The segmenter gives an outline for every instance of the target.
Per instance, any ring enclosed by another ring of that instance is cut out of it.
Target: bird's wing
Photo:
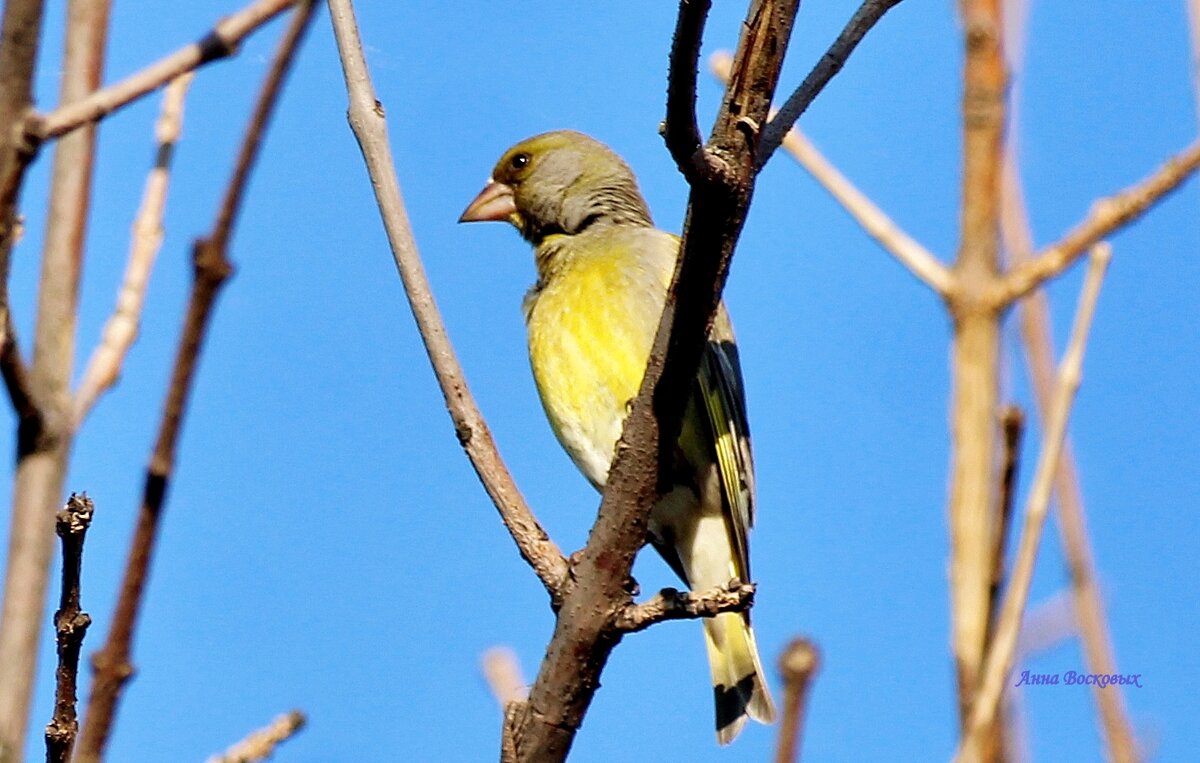
[[[749,564],[748,533],[754,522],[754,475],[743,383],[737,348],[730,319],[722,302],[718,309],[698,374],[699,390],[714,448],[727,523],[741,579],[746,582],[751,581]]]

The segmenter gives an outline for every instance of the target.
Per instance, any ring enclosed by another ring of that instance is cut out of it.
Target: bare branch
[[[8,567],[0,629],[0,746],[22,749],[29,719],[39,637],[43,627],[53,545],[52,517],[62,501],[71,441],[69,418],[69,387],[74,359],[79,282],[90,199],[95,146],[95,130],[84,130],[55,146],[40,275],[32,360],[26,389],[36,415],[23,415],[19,423]],[[59,97],[62,104],[78,100],[94,90],[102,76],[109,12],[109,0],[71,0],[67,6],[66,32]],[[34,154],[28,145],[18,145],[0,193],[0,223],[11,220],[26,165]],[[8,228],[0,238],[0,249],[10,245]]]
[[[868,234],[915,276],[944,298],[954,289],[954,275],[931,252],[914,240],[834,167],[802,133],[798,128],[791,128],[782,141],[783,148],[830,193]],[[720,52],[713,55],[710,62],[714,74],[725,83],[729,81],[732,58],[726,53]]]
[[[83,641],[91,619],[80,607],[82,554],[85,537],[94,512],[94,503],[85,495],[72,494],[65,506],[56,516],[56,531],[62,546],[62,572],[60,604],[54,618],[58,659],[54,716],[45,730],[48,763],[69,763],[78,727],[76,712],[78,663]]]
[[[1079,478],[1069,437],[1065,440],[1055,479],[1056,509],[1055,514],[1071,580],[1071,594],[1088,672],[1098,674],[1118,673],[1102,597],[1097,584],[1093,554],[1088,534]],[[1051,407],[1054,381],[1054,358],[1049,301],[1044,291],[1034,290],[1018,302],[1018,314],[1025,355],[1038,408],[1044,418]],[[1002,235],[1013,267],[1029,260],[1033,244],[1016,164],[1015,151],[1010,147],[1005,158],[1002,227]],[[1098,707],[1110,759],[1115,763],[1137,763],[1139,753],[1120,686],[1093,687],[1092,693]]]
[[[864,0],[838,37],[801,84],[764,128],[758,149],[757,166],[763,167],[784,140],[788,132],[815,98],[841,69],[860,41],[888,11],[902,0]]]
[[[156,442],[148,465],[142,501],[112,623],[105,645],[93,658],[95,675],[76,761],[80,763],[99,763],[109,738],[122,688],[134,671],[130,661],[132,643],[167,491],[174,467],[176,448],[201,351],[219,290],[233,270],[226,253],[233,219],[243,196],[243,191],[283,84],[315,8],[314,0],[301,0],[281,40],[246,129],[233,175],[211,233],[193,246],[194,276],[187,312],[181,334]]]
[[[1080,299],[1069,345],[1060,366],[1032,488],[1027,504],[1016,560],[994,637],[987,652],[980,687],[971,710],[969,721],[956,760],[968,760],[975,741],[992,725],[1012,665],[1023,612],[1028,595],[1041,534],[1048,511],[1054,476],[1058,466],[1073,400],[1081,382],[1083,356],[1103,277],[1111,256],[1111,250],[1102,244],[1092,251],[1090,266]]]
[[[83,99],[70,102],[45,115],[29,121],[26,129],[36,140],[47,140],[61,136],[83,125],[93,123],[166,84],[182,74],[234,54],[242,40],[279,14],[296,4],[299,0],[258,0],[239,11],[221,20],[201,39],[180,49],[138,72]]]
[[[564,599],[551,641],[526,705],[506,724],[505,733],[513,737],[517,760],[552,761],[564,759],[597,688],[601,671],[621,634],[613,632],[607,614],[628,601],[627,583],[635,555],[645,541],[649,515],[668,476],[686,400],[696,376],[709,325],[717,307],[735,244],[743,225],[754,186],[754,158],[758,127],[766,120],[799,0],[755,0],[748,9],[733,68],[734,74],[705,151],[722,160],[731,172],[689,178],[691,192],[679,259],[640,390],[628,414],[609,474],[596,523],[573,571],[576,582]],[[670,79],[694,77],[694,73],[671,70]],[[677,132],[667,124],[667,136]]]
[[[625,633],[641,631],[657,623],[670,620],[708,618],[724,612],[741,612],[753,605],[755,585],[733,581],[728,585],[701,592],[682,592],[672,588],[665,588],[646,602],[626,605],[616,613],[613,624],[616,629]]]
[[[705,23],[712,0],[681,0],[670,55],[670,73],[666,105],[667,115],[662,126],[664,140],[681,173],[686,177],[701,176],[728,171],[723,162],[704,149],[697,122],[696,111],[696,92],[699,57]]]
[[[1093,204],[1089,215],[1059,241],[1043,249],[1034,259],[1015,266],[989,292],[987,299],[996,309],[1002,309],[1068,268],[1089,248],[1118,229],[1137,219],[1170,192],[1177,188],[1200,167],[1200,139],[1170,159],[1155,172],[1138,183]]]
[[[131,250],[114,312],[105,325],[100,343],[93,352],[75,394],[73,409],[73,426],[77,429],[95,404],[100,395],[116,383],[123,361],[138,335],[142,308],[150,275],[162,241],[163,233],[162,223],[170,175],[170,165],[182,123],[184,98],[194,74],[189,72],[173,80],[166,88],[160,115],[156,128],[157,147],[155,163],[147,178],[141,205],[133,224]]]
[[[348,118],[366,162],[388,239],[409,303],[459,439],[480,480],[517,545],[522,557],[535,571],[554,601],[559,599],[567,577],[567,563],[561,551],[548,536],[522,496],[500,456],[492,435],[471,393],[451,345],[424,272],[407,217],[390,150],[382,104],[375,98],[350,0],[329,0],[330,13],[344,72],[350,105]]]
[[[999,613],[1000,594],[1003,588],[1006,551],[1006,541],[1016,494],[1016,484],[1019,459],[1025,424],[1024,414],[1019,406],[1007,405],[1001,415],[1001,423],[1004,436],[1004,449],[1000,475],[999,508],[996,515],[998,525],[994,533],[994,549],[991,556],[993,567],[989,596],[989,617],[987,630],[989,641],[995,632],[996,619]]]
[[[231,747],[222,754],[210,757],[206,763],[256,763],[270,758],[278,746],[292,737],[307,724],[307,719],[301,711],[294,710],[277,717],[267,726],[252,733],[243,740]]]
[[[1000,316],[981,299],[999,275],[998,237],[999,183],[1006,116],[1007,73],[1005,69],[1000,0],[964,0],[960,3],[965,48],[962,103],[963,165],[960,240],[954,271],[958,287],[946,303],[953,321],[951,426],[952,454],[949,499],[951,551],[952,644],[956,666],[960,724],[964,724],[976,691],[987,641],[997,512],[995,471],[998,447]],[[976,751],[978,760],[992,759],[1000,743],[1000,735],[988,733],[986,750]]]
[[[502,709],[515,702],[524,702],[528,694],[528,685],[523,676],[519,662],[514,651],[506,647],[494,647],[487,650],[481,657],[481,668],[494,697]]]
[[[810,685],[820,668],[820,652],[816,644],[809,639],[801,637],[790,642],[780,657],[779,668],[784,684],[784,708],[774,763],[794,763],[800,760],[800,740],[802,736],[805,708]]]

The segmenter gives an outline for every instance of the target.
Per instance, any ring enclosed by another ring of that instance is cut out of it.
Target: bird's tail
[[[716,731],[719,744],[724,745],[732,741],[742,729],[747,716],[763,723],[772,723],[775,719],[775,708],[766,684],[752,629],[747,616],[740,613],[723,613],[704,620],[706,642],[714,689],[716,716]]]

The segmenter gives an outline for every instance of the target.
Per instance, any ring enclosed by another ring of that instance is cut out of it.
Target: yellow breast
[[[586,234],[548,242],[544,246],[555,247],[548,260],[539,259],[542,280],[529,295],[526,307],[530,359],[537,388],[554,433],[581,471],[598,487],[603,486],[629,402],[637,395],[661,312],[677,246],[675,238],[650,228],[633,228],[627,231],[607,231],[608,235]]]

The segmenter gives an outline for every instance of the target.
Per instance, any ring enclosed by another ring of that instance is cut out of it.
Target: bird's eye
[[[510,165],[515,171],[525,167],[529,164],[530,158],[529,154],[525,153],[520,153],[513,156],[510,161]]]

